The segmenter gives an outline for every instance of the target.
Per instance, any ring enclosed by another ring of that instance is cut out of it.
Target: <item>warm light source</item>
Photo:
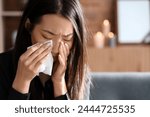
[[[109,32],[108,35],[108,43],[109,47],[113,47],[112,48],[116,47],[116,37],[114,33],[113,32]]]
[[[109,23],[110,25],[109,20],[104,20],[103,24],[104,22],[104,25],[109,25]]]
[[[107,37],[109,32],[111,31],[111,28],[109,20],[107,20],[107,19],[103,21],[102,30],[103,33],[105,37]]]
[[[114,36],[115,36],[113,32],[109,32],[108,35],[109,40],[110,39],[114,38]]]
[[[94,46],[98,48],[103,48],[104,46],[105,38],[102,32],[97,32],[94,36]]]

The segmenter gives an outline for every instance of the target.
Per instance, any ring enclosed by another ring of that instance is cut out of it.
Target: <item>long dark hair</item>
[[[25,28],[25,23],[29,17],[30,22],[34,25],[35,24],[39,21],[40,17],[46,14],[59,14],[70,20],[72,22],[74,29],[74,37],[73,46],[70,53],[68,61],[67,68],[65,76],[67,84],[67,87],[68,93],[71,99],[80,99],[83,95],[84,91],[85,79],[84,75],[86,66],[86,45],[85,47],[86,41],[86,36],[85,38],[86,32],[84,22],[84,20],[82,10],[80,5],[79,0],[29,0],[23,13],[23,15],[21,19],[19,27],[14,51],[16,68],[17,68],[17,64],[20,56],[26,51],[27,47],[31,45],[31,38],[30,31]]]

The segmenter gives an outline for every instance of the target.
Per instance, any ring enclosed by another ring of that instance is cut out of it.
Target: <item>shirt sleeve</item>
[[[11,88],[9,93],[8,98],[10,100],[29,100],[30,98],[30,93],[23,94],[19,92],[13,88]]]
[[[56,100],[70,100],[68,93],[65,94],[54,98]]]
[[[11,65],[12,65],[11,55],[10,51],[8,54],[8,52],[6,53],[0,54],[0,99],[3,100],[25,100],[30,98],[30,94],[29,93],[27,94],[22,94],[14,89],[12,88],[13,76],[13,69]]]

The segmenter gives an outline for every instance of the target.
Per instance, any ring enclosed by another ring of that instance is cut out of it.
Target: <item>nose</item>
[[[54,56],[58,55],[60,44],[62,40],[62,36],[61,35],[57,36],[57,37],[53,39],[53,48],[52,53]]]

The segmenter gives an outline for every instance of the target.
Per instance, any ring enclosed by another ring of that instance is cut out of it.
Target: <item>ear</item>
[[[29,31],[31,31],[31,23],[29,18],[28,17],[25,23],[25,28]]]

